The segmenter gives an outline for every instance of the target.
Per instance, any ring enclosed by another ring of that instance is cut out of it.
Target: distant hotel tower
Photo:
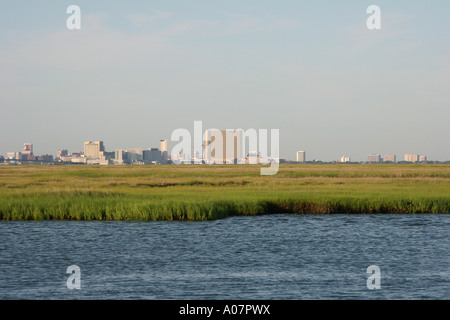
[[[305,155],[305,151],[297,151],[296,157],[296,161],[299,162],[305,162],[306,160]]]
[[[385,157],[384,161],[386,162],[390,162],[395,163],[396,161],[396,156],[392,154],[388,154],[390,155],[385,155]]]
[[[343,163],[347,163],[351,162],[351,158],[347,156],[342,156],[339,161],[339,162]]]
[[[160,140],[160,146],[161,158],[161,162],[164,164],[166,164],[168,160],[168,149],[167,140]]]
[[[377,163],[382,162],[382,160],[380,156],[381,155],[376,154],[372,154],[367,156],[367,162]]]
[[[404,161],[407,162],[418,162],[419,160],[419,156],[416,154],[405,154],[404,157]]]
[[[87,140],[84,144],[84,154],[87,159],[100,159],[103,157],[103,153],[105,150],[104,148],[103,141],[98,141],[92,142]]]
[[[209,163],[236,163],[243,158],[243,139],[242,130],[221,130],[211,129],[205,131],[205,161]]]
[[[23,160],[31,160],[34,158],[33,155],[33,144],[29,143],[24,143],[24,149],[20,152],[21,154],[20,158]]]

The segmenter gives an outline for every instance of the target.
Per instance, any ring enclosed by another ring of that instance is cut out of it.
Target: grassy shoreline
[[[229,165],[213,166],[209,165],[131,166],[8,166],[0,167],[0,220],[115,220],[138,221],[163,220],[208,220],[240,215],[255,215],[281,213],[313,214],[354,213],[450,213],[450,165],[442,164],[352,164],[348,165],[318,164],[301,165],[281,165],[278,174],[271,176],[260,176],[258,165]]]

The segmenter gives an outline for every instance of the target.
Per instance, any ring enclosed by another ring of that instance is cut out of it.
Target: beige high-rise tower
[[[392,154],[388,154],[390,155],[385,155],[384,160],[386,162],[391,162],[395,163],[396,161],[396,155]]]
[[[160,141],[160,145],[161,157],[161,161],[164,165],[165,164],[168,162],[168,149],[167,140],[165,139],[161,140]]]
[[[87,159],[101,159],[103,156],[104,148],[103,141],[98,141],[92,142],[87,140],[84,144],[84,154]]]
[[[296,161],[299,162],[304,162],[306,161],[305,152],[306,151],[297,151],[296,157]]]
[[[205,161],[212,163],[235,163],[243,158],[243,134],[242,130],[222,130],[210,129],[205,131]]]
[[[29,159],[33,157],[33,144],[31,143],[24,143],[24,148],[21,152],[21,158]]]
[[[404,161],[407,162],[418,162],[419,160],[419,155],[415,154],[405,154],[404,157]]]

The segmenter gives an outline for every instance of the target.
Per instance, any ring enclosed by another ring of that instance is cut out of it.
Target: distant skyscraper
[[[372,154],[367,156],[367,162],[372,162],[377,163],[382,161],[381,157],[379,156],[381,155],[376,154]]]
[[[305,155],[305,151],[298,151],[296,155],[296,161],[299,162],[305,162],[306,160]]]
[[[103,153],[105,150],[104,148],[103,141],[98,141],[92,142],[87,140],[84,144],[84,154],[87,159],[100,159],[103,157]]]
[[[205,130],[205,161],[212,163],[233,163],[243,158],[243,130],[210,130]]]
[[[25,143],[24,146],[23,152],[24,151],[29,151],[32,155],[33,153],[33,144],[29,143]]]
[[[160,141],[160,146],[161,158],[161,162],[165,164],[168,160],[168,148],[167,141],[168,140],[164,139]]]
[[[419,162],[426,162],[427,161],[427,157],[423,155],[422,154],[419,158]]]
[[[391,162],[395,163],[396,161],[396,156],[392,154],[388,154],[390,155],[385,155],[384,160],[386,162]]]
[[[340,162],[344,163],[351,162],[351,158],[347,156],[342,156],[339,161]]]
[[[404,157],[404,161],[409,162],[418,162],[419,160],[419,156],[416,154],[405,154]]]
[[[126,153],[122,150],[124,149],[118,148],[120,149],[116,149],[115,154],[114,163],[119,164],[123,164],[126,157]]]
[[[27,159],[31,159],[33,156],[33,144],[29,143],[25,143],[24,145],[24,149],[21,152],[21,158],[25,160]]]

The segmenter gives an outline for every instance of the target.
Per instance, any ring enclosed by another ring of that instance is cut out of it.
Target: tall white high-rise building
[[[123,164],[125,159],[126,159],[126,153],[122,150],[124,149],[118,148],[120,149],[116,149],[115,153],[115,157],[114,162],[118,164]]]
[[[351,162],[351,158],[347,156],[342,156],[339,161],[339,162],[344,163],[346,163]]]
[[[168,140],[164,139],[160,141],[160,145],[161,159],[161,163],[166,164],[168,160],[168,148],[167,141]]]
[[[296,157],[296,161],[299,162],[305,162],[306,160],[305,155],[305,151],[297,151]]]

